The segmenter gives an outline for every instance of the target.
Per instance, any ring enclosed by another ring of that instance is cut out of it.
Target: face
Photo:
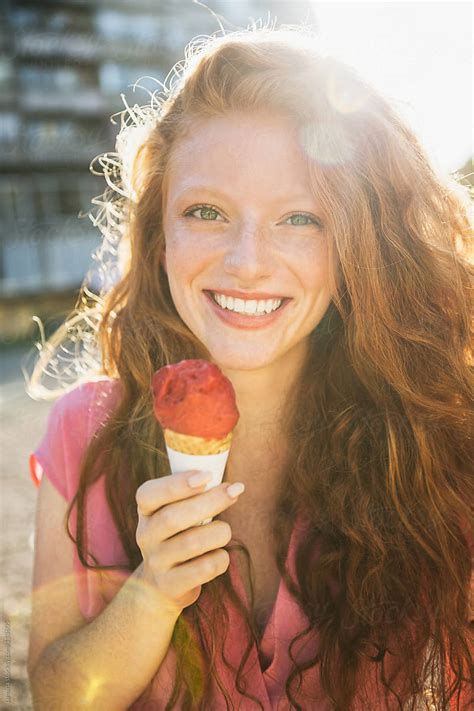
[[[204,120],[195,125],[191,135],[181,140],[174,150],[166,181],[164,201],[165,265],[174,304],[183,321],[207,348],[215,362],[225,370],[254,370],[276,365],[284,359],[302,359],[307,351],[309,335],[321,320],[331,300],[330,267],[325,231],[320,218],[320,207],[311,190],[306,162],[290,119],[266,115],[238,113]]]

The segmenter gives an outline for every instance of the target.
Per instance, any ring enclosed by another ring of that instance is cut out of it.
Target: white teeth
[[[257,315],[269,313],[275,310],[281,305],[283,299],[253,300],[245,300],[223,295],[218,293],[212,292],[212,296],[221,308],[233,311],[239,313]]]
[[[249,300],[245,302],[244,309],[245,313],[250,314],[255,314],[257,310],[257,301],[253,300]]]

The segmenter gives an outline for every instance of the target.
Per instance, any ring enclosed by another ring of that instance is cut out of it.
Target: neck
[[[297,386],[303,365],[305,354],[300,352],[294,357],[286,357],[266,368],[252,371],[240,371],[221,368],[233,384],[240,416],[233,434],[232,444],[227,466],[226,481],[242,481],[247,484],[251,483],[254,490],[256,478],[264,485],[277,478],[285,460],[287,447],[286,426],[286,417],[292,394]]]
[[[261,427],[271,432],[280,433],[283,425],[282,419],[286,413],[289,400],[298,384],[306,356],[306,350],[298,349],[266,367],[256,370],[236,370],[221,368],[230,380],[235,390],[237,405],[240,415],[238,423],[234,431],[234,437],[239,439],[249,437]]]

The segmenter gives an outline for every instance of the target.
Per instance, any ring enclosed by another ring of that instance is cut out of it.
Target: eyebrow
[[[191,185],[178,193],[178,198],[183,198],[195,192],[207,193],[219,196],[225,199],[228,199],[228,196],[223,192],[217,188],[213,188],[209,186],[201,185]]]
[[[232,199],[231,196],[222,191],[218,188],[204,185],[191,185],[178,194],[177,199],[181,200],[187,197],[188,195],[196,192],[205,193],[227,200]],[[299,201],[303,202],[309,199],[316,199],[310,194],[305,193],[293,194],[286,193],[275,196],[274,201],[276,203],[281,203],[283,200],[295,202]]]

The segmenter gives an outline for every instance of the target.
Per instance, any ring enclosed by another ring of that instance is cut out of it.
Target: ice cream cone
[[[171,470],[173,474],[191,470],[209,471],[213,477],[204,490],[217,486],[222,482],[232,439],[232,433],[239,418],[234,389],[230,381],[220,370],[217,365],[201,359],[190,359],[162,367],[155,372],[152,379],[152,386],[154,413],[163,430]],[[201,521],[201,525],[211,522],[212,518]]]
[[[209,439],[176,432],[170,429],[164,429],[164,436],[167,445],[176,451],[189,454],[202,455],[218,454],[226,451],[230,449],[232,436],[232,432],[228,433],[223,439]]]
[[[171,470],[173,474],[189,470],[209,471],[212,475],[212,479],[207,484],[204,491],[219,485],[223,478],[230,448],[232,437],[232,431],[223,439],[207,439],[175,432],[169,429],[164,429],[164,434],[167,452]],[[204,525],[212,521],[212,517],[201,522],[200,525]]]

